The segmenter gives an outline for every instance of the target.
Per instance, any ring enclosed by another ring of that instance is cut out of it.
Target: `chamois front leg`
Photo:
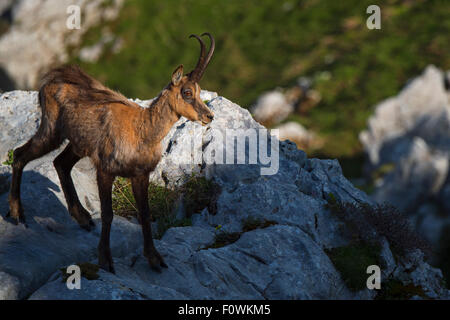
[[[158,272],[162,272],[160,267],[168,268],[166,264],[161,256],[154,246],[152,237],[151,224],[151,219],[148,200],[148,196],[149,176],[144,174],[143,176],[135,177],[131,179],[132,186],[133,192],[138,208],[140,216],[140,220],[143,234],[144,242],[144,255],[147,259],[152,269]]]
[[[112,200],[112,187],[115,176],[107,174],[103,172],[97,168],[97,179],[99,194],[101,205],[101,213],[102,225],[101,236],[100,241],[98,247],[99,262],[99,266],[103,269],[112,273],[115,273],[110,247],[110,236],[111,224],[113,219]]]

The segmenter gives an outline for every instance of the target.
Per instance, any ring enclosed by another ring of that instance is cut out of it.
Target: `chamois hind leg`
[[[9,197],[9,202],[10,210],[8,214],[10,216],[14,219],[16,223],[25,223],[25,218],[21,201],[20,191],[22,175],[24,167],[31,161],[41,157],[54,150],[60,145],[60,141],[48,135],[44,135],[40,129],[37,134],[24,145],[14,150],[13,157],[14,158],[12,166],[13,170],[12,175],[12,179]]]
[[[140,220],[143,233],[144,243],[144,255],[147,259],[152,269],[158,272],[162,272],[160,267],[168,268],[162,257],[156,249],[154,245],[152,237],[151,224],[151,219],[148,200],[148,196],[149,176],[147,175],[140,176],[131,178],[132,188],[133,192],[138,208],[140,216]]]
[[[101,236],[100,241],[98,246],[99,264],[101,268],[105,270],[110,272],[115,273],[110,247],[110,236],[111,224],[113,219],[112,200],[112,187],[115,176],[102,172],[100,168],[97,168],[97,180],[101,205],[101,215],[102,225]]]
[[[70,142],[62,153],[58,155],[53,162],[59,177],[62,189],[64,193],[70,215],[77,221],[82,228],[90,231],[95,226],[89,213],[82,205],[79,200],[71,175],[71,171],[73,167],[81,158],[73,151],[73,146]]]

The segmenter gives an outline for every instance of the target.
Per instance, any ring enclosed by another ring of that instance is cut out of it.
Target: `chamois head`
[[[201,38],[196,35],[190,35],[190,38],[194,37],[199,41],[201,48],[200,56],[196,66],[193,71],[186,75],[183,75],[183,65],[178,66],[172,75],[172,81],[168,88],[171,92],[172,101],[171,105],[176,113],[192,121],[199,121],[202,125],[206,125],[212,121],[214,116],[213,112],[207,107],[200,97],[201,88],[198,84],[213,54],[215,46],[214,38],[208,33],[204,33],[202,36],[206,35],[210,38],[211,46],[207,54],[206,55],[205,45]]]

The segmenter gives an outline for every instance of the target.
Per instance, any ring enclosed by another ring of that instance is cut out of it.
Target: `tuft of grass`
[[[220,187],[215,183],[211,180],[207,180],[206,178],[201,176],[197,176],[193,174],[183,185],[180,189],[180,191],[183,195],[183,199],[185,207],[187,217],[193,216],[192,214],[200,212],[207,207],[210,214],[215,214],[217,211],[217,199],[220,192]]]
[[[157,185],[156,183],[149,183],[148,193],[150,212],[154,221],[157,221],[158,228],[156,234],[156,238],[161,238],[167,229],[174,227],[188,226],[192,225],[190,217],[192,214],[197,213],[206,208],[213,214],[217,211],[216,201],[220,190],[217,184],[203,177],[192,175],[182,186],[170,188]],[[112,200],[114,213],[127,218],[134,217],[138,218],[138,212],[136,203],[134,198],[130,181],[121,177],[117,177],[114,183]],[[186,212],[187,218],[183,219],[176,219],[176,212],[179,198],[183,199]]]
[[[157,226],[158,226],[157,232],[155,236],[156,239],[161,239],[164,234],[169,228],[176,227],[181,227],[192,226],[192,222],[190,218],[178,219],[173,216],[174,215],[171,215],[167,216],[161,217],[156,221],[158,222]]]
[[[399,280],[391,279],[381,284],[381,288],[375,298],[377,300],[408,300],[415,296],[418,296],[425,299],[430,299],[425,293],[421,286],[416,286],[413,284],[404,284]]]
[[[114,214],[128,218],[133,216],[137,216],[137,212],[138,212],[135,200],[132,191],[131,184],[129,180],[121,177],[117,177],[114,182],[113,186],[112,197],[112,205]]]
[[[8,159],[6,160],[1,164],[6,165],[12,166],[11,165],[13,164],[14,158],[14,150],[9,150],[8,153]]]
[[[177,202],[180,196],[178,190],[160,186],[154,183],[150,183],[148,190],[149,203],[150,211],[154,220],[158,222],[165,219],[168,221],[175,221],[174,215],[177,207]]]
[[[157,238],[161,238],[165,231],[172,226],[190,225],[190,221],[179,221],[175,216],[176,203],[179,196],[178,191],[170,188],[160,186],[154,183],[150,183],[148,190],[150,212],[153,220],[158,222]],[[112,197],[113,210],[115,214],[128,218],[133,217],[139,218],[137,206],[133,194],[131,184],[129,180],[121,177],[117,177],[114,183]]]
[[[361,242],[353,243],[349,245],[325,250],[333,264],[340,273],[349,290],[358,291],[366,288],[367,275],[366,271],[368,266],[373,265],[379,265],[379,259],[381,248],[379,245],[373,245]]]
[[[84,263],[77,263],[76,265],[80,266],[81,276],[87,279],[88,280],[95,280],[99,278],[98,271],[99,271],[99,267],[98,265],[87,262],[82,262]],[[62,282],[67,282],[68,277],[71,275],[67,273],[67,268],[61,268],[60,270],[62,273]]]

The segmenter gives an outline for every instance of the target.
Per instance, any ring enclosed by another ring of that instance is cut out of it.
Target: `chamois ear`
[[[177,67],[177,69],[173,72],[172,77],[172,84],[176,86],[179,84],[183,76],[183,65],[181,65]]]

